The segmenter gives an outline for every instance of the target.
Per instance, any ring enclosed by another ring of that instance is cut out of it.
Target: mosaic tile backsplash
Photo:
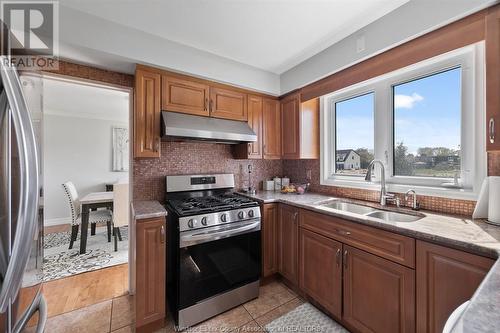
[[[235,174],[235,183],[237,190],[248,186],[248,179],[247,164],[253,165],[252,179],[252,186],[259,188],[261,180],[282,174],[282,160],[233,160],[231,145],[196,142],[162,142],[160,159],[135,159],[133,165],[134,189],[134,200],[157,200],[161,202],[165,201],[165,175],[191,174],[231,173]]]
[[[378,191],[326,186],[320,185],[320,169],[319,160],[237,160],[233,159],[230,145],[195,142],[162,142],[161,159],[136,159],[133,166],[134,174],[134,200],[158,200],[162,203],[165,199],[165,175],[207,173],[234,173],[236,185],[238,189],[248,186],[247,177],[247,165],[251,164],[253,168],[253,186],[260,188],[262,180],[271,178],[276,175],[284,175],[290,177],[292,182],[302,182],[307,180],[307,170],[311,170],[311,191],[337,196],[376,202],[380,196]],[[451,214],[471,216],[475,205],[475,201],[452,199],[419,195],[418,199],[422,209]],[[488,175],[500,175],[500,152],[488,153]],[[403,195],[400,195],[401,202],[404,203]]]

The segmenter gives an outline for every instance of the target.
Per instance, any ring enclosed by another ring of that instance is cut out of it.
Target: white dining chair
[[[118,183],[113,186],[114,197],[113,202],[113,226],[114,246],[114,250],[117,251],[118,249],[118,240],[122,241],[122,235],[121,237],[120,227],[127,226],[129,225],[129,183]]]
[[[69,249],[72,249],[74,241],[76,241],[80,224],[81,224],[81,207],[77,190],[74,184],[70,181],[63,184],[62,185],[66,196],[68,200],[71,213],[71,220],[72,228],[71,232]],[[89,225],[95,225],[98,223],[106,223],[108,226],[108,240],[111,237],[110,232],[111,227],[112,215],[111,211],[107,209],[91,211],[89,213]]]

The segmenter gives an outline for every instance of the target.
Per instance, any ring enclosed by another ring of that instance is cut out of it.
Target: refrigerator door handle
[[[39,314],[37,327],[36,329],[36,333],[43,333],[45,329],[46,324],[48,315],[48,311],[46,302],[44,297],[42,293],[38,292],[37,296],[33,302],[16,324],[12,332],[13,333],[19,333],[23,331],[26,327],[29,321],[36,312]]]
[[[15,236],[13,243],[9,262],[0,293],[0,313],[5,312],[11,300],[15,298],[21,286],[25,268],[29,258],[32,243],[37,228],[38,202],[38,191],[39,185],[38,172],[39,168],[35,136],[26,102],[23,95],[21,84],[16,70],[1,58],[0,67],[0,73],[10,109],[12,113],[12,122],[14,127],[19,155],[19,194],[20,198]]]

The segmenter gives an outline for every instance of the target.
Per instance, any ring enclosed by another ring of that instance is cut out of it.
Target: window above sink
[[[410,66],[343,89],[322,97],[321,118],[321,185],[328,185],[378,190],[378,185],[364,181],[367,164],[375,158],[384,162],[388,191],[405,192],[413,187],[418,194],[465,199],[476,199],[483,180],[486,175],[486,149],[484,139],[485,110],[484,105],[484,43],[480,42],[421,62]],[[376,165],[374,175],[375,183],[380,177],[380,168]]]

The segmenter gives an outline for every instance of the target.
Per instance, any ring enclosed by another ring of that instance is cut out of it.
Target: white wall
[[[70,8],[61,4],[59,28],[60,52],[61,57],[79,62],[88,63],[119,71],[133,72],[136,63],[151,65],[221,82],[275,95],[279,95],[279,75],[201,50],[197,49],[171,41],[122,25]]]
[[[280,75],[280,89],[282,94],[304,86],[317,80],[339,71],[354,64],[425,33],[433,30],[497,2],[497,0],[412,0],[397,9],[326,49]],[[356,50],[358,38],[362,36],[365,40],[365,50],[360,52]]]
[[[128,127],[128,123],[111,120],[92,119],[68,116],[52,115],[46,112],[44,116],[44,210],[45,224],[47,225],[70,221],[70,215],[69,206],[61,184],[67,181],[72,181],[78,190],[80,196],[97,191],[105,191],[105,182],[114,182],[123,178],[128,178],[128,172],[112,172],[112,127],[117,126]]]

